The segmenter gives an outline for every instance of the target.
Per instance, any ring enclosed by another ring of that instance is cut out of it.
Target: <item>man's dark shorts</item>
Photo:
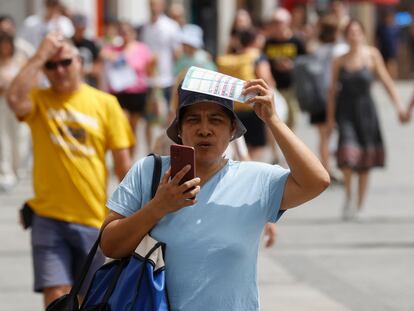
[[[34,271],[34,290],[39,293],[45,288],[63,285],[72,285],[82,268],[90,249],[98,237],[99,231],[97,228],[90,227],[78,224],[70,223],[34,215],[31,234],[32,252]],[[94,272],[103,264],[105,259],[99,249],[80,294],[85,294]]]

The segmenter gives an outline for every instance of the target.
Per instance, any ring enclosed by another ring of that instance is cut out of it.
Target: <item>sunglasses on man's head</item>
[[[58,68],[58,66],[66,67],[70,66],[72,62],[72,58],[67,58],[69,59],[65,59],[58,61],[47,61],[44,65],[45,69],[49,70],[53,70]]]

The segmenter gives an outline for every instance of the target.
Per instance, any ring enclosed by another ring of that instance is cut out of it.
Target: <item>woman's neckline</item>
[[[229,165],[230,161],[230,159],[223,158],[224,162],[224,163],[221,167],[211,174],[205,179],[205,181],[202,180],[200,186],[201,188],[205,185],[216,176],[221,172]]]
[[[346,68],[346,66],[344,65],[342,66],[342,70],[348,73],[356,73],[369,68],[365,64],[359,67],[350,69]]]

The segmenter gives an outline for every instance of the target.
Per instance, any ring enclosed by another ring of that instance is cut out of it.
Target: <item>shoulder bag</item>
[[[97,270],[92,280],[82,305],[79,307],[77,296],[99,245],[100,235],[96,241],[89,254],[80,277],[71,289],[70,293],[56,300],[49,305],[46,311],[76,311],[80,310],[89,311],[166,311],[170,310],[165,280],[165,269],[163,253],[165,250],[165,244],[157,241],[147,234],[140,243],[133,254],[128,257],[117,260],[113,260],[105,264]],[[161,159],[159,155],[152,154],[155,163],[153,172],[151,193],[153,198],[158,187],[161,175]]]

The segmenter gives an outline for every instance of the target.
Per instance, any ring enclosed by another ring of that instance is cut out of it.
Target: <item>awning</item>
[[[310,4],[315,2],[315,0],[281,0],[280,2],[282,7],[284,7],[291,11],[296,5],[305,4]],[[347,0],[351,3],[360,2],[370,2],[377,5],[394,5],[399,4],[400,0]]]
[[[371,1],[375,3],[375,4],[384,5],[395,5],[399,3],[399,0],[373,0]]]
[[[379,5],[395,5],[399,3],[401,1],[397,0],[351,0],[348,2],[370,2]]]

